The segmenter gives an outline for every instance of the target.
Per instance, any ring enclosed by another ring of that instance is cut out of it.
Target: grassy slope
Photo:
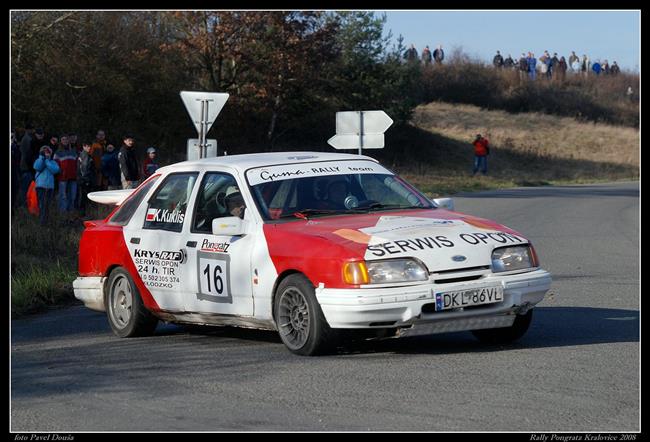
[[[635,128],[580,122],[575,119],[535,113],[512,114],[502,111],[486,110],[470,105],[457,105],[435,102],[416,108],[410,127],[387,133],[386,150],[376,155],[426,192],[436,195],[464,190],[474,190],[524,185],[578,183],[638,179],[640,160],[639,130]],[[473,160],[473,148],[471,144],[477,132],[488,136],[492,146],[489,162],[489,176],[472,178],[470,174]]]

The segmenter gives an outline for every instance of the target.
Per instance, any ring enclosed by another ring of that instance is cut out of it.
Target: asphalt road
[[[552,294],[536,308],[531,329],[519,343],[504,347],[483,347],[468,332],[350,345],[334,355],[312,358],[294,356],[286,350],[275,333],[227,328],[216,328],[198,332],[171,325],[159,326],[156,337],[118,340],[110,331],[105,315],[75,306],[11,322],[11,431],[182,430],[413,430],[436,431],[473,430],[538,431],[640,431],[639,183],[626,184],[530,188],[456,196],[456,210],[498,221],[527,235],[535,244],[542,263],[554,276]]]

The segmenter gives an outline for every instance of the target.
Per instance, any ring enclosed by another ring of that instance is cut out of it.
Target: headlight
[[[492,271],[495,273],[519,270],[532,268],[538,266],[536,255],[532,246],[527,245],[523,246],[507,247],[495,249],[492,254]]]
[[[364,284],[376,284],[395,283],[419,281],[424,281],[428,280],[428,271],[424,266],[414,259],[394,259],[396,260],[350,262],[345,264],[343,270],[344,281],[349,284],[357,285]]]

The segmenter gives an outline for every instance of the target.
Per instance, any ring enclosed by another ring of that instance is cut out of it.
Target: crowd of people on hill
[[[509,53],[505,60],[498,49],[492,61],[493,66],[497,69],[504,69],[517,70],[522,79],[527,77],[533,80],[539,75],[543,78],[552,79],[565,80],[567,72],[574,74],[579,74],[586,77],[590,75],[609,75],[616,76],[621,72],[616,60],[610,65],[606,59],[601,63],[599,59],[592,63],[588,56],[585,54],[580,58],[573,50],[568,60],[563,56],[559,56],[555,52],[552,57],[547,50],[537,60],[532,52],[522,53],[519,59],[516,62]]]
[[[509,53],[505,59],[498,50],[492,61],[493,66],[498,69],[509,69],[515,71],[519,71],[521,78],[536,79],[538,75],[543,78],[564,80],[567,72],[586,76],[593,75],[610,75],[617,76],[620,72],[620,68],[615,60],[610,66],[608,60],[601,61],[596,59],[593,63],[585,53],[580,58],[573,50],[568,59],[555,53],[551,56],[547,49],[538,60],[532,52],[522,53],[518,60],[513,59]],[[414,44],[411,44],[409,48],[404,52],[403,57],[407,62],[422,63],[423,65],[442,64],[445,57],[441,44],[432,52],[427,44],[420,55]]]
[[[35,190],[40,223],[45,224],[48,219],[49,208],[56,194],[59,213],[76,213],[81,217],[85,216],[89,193],[94,191],[136,188],[142,180],[152,175],[159,168],[155,147],[148,147],[145,161],[140,161],[135,152],[135,137],[130,134],[124,134],[119,150],[108,141],[104,130],[98,130],[94,139],[80,139],[75,133],[48,134],[41,128],[34,129],[32,125],[26,125],[23,135],[19,138],[15,130],[11,132],[11,208],[13,214],[15,207],[28,207],[30,189]]]

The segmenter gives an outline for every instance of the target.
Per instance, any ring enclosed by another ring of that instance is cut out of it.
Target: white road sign
[[[393,121],[384,111],[348,111],[348,112],[336,112],[336,135],[328,140],[328,144],[337,149],[358,149],[361,155],[362,148],[373,149],[383,148],[385,146],[383,133],[392,125]]]
[[[198,132],[201,133],[201,123],[205,121],[204,132],[207,134],[229,97],[229,93],[215,93],[203,92],[181,91],[180,95],[191,118]],[[207,102],[207,106],[203,103]],[[207,112],[205,111],[207,107]]]
[[[360,146],[360,136],[356,134],[352,135],[336,135],[328,140],[329,144],[336,149],[358,149]],[[378,149],[384,147],[384,134],[366,134],[362,136],[363,140],[363,148],[370,149]]]
[[[384,111],[363,111],[363,134],[382,134],[392,125],[393,121]],[[361,125],[360,111],[353,111],[349,112],[336,112],[336,135],[351,134],[359,134],[361,131],[360,123]]]
[[[187,161],[197,160],[201,158],[199,148],[199,139],[188,139],[187,144]],[[205,158],[217,157],[217,139],[207,139],[206,141],[207,153]]]

